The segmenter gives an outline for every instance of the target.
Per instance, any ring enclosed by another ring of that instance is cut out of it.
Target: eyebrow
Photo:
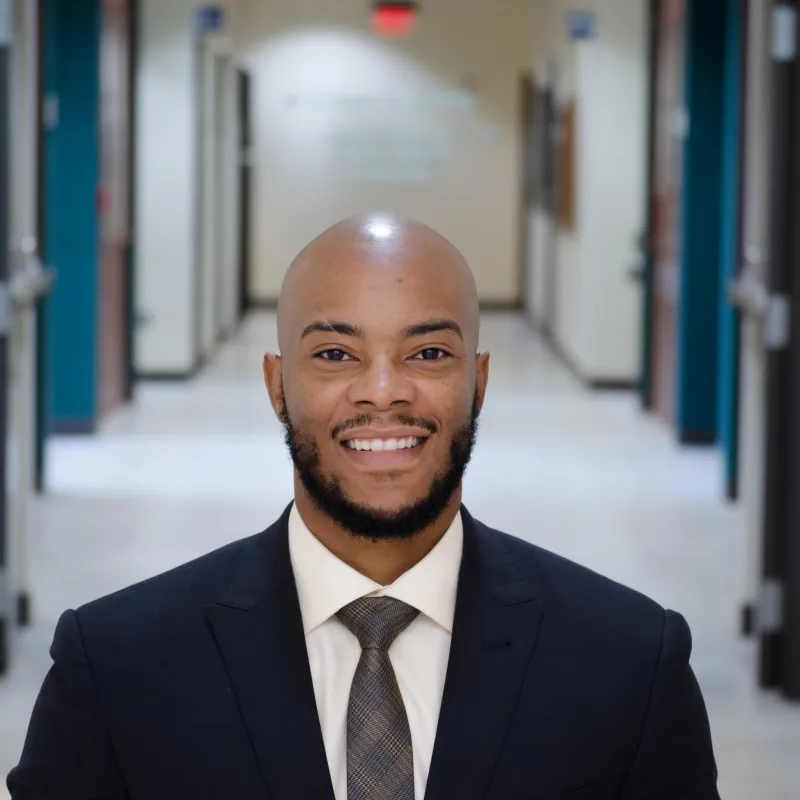
[[[301,339],[315,332],[331,333],[363,339],[365,336],[363,329],[348,323],[339,321],[325,321],[319,320],[311,323],[305,327],[301,335]]]
[[[402,334],[404,338],[412,338],[442,331],[450,331],[454,333],[463,340],[464,336],[461,328],[455,321],[447,319],[435,319],[410,325],[403,329]]]
[[[402,337],[408,339],[443,331],[451,331],[464,340],[463,332],[460,326],[455,321],[447,319],[436,319],[416,323],[406,326],[401,332]],[[332,333],[362,339],[366,337],[363,329],[355,325],[346,322],[333,320],[317,320],[306,326],[302,332],[301,339],[313,333]]]

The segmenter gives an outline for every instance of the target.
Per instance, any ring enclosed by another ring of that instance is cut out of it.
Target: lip
[[[340,440],[340,446],[344,453],[356,466],[369,471],[408,469],[412,467],[419,461],[426,446],[430,433],[416,429],[376,429],[372,428],[351,432]],[[355,439],[361,440],[385,439],[405,439],[411,437],[415,437],[422,440],[416,447],[387,451],[353,450],[346,443]]]

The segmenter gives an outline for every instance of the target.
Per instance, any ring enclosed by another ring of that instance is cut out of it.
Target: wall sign
[[[216,34],[221,33],[224,27],[224,9],[220,6],[209,5],[200,7],[197,11],[197,25],[198,29],[201,34]]]
[[[597,34],[597,21],[595,12],[585,11],[574,11],[567,14],[567,26],[570,39],[577,41],[588,40],[596,38]]]

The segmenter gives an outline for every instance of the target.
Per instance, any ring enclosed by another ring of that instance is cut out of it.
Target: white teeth
[[[409,437],[405,439],[373,440],[348,440],[347,445],[349,449],[361,451],[363,450],[379,452],[384,451],[390,451],[413,448],[421,442],[421,439],[417,437]]]

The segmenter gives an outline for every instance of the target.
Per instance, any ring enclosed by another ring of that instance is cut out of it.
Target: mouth
[[[377,438],[353,438],[341,442],[340,446],[348,457],[356,464],[373,470],[390,469],[395,469],[412,465],[418,460],[429,438],[425,436],[407,436],[405,437]]]

